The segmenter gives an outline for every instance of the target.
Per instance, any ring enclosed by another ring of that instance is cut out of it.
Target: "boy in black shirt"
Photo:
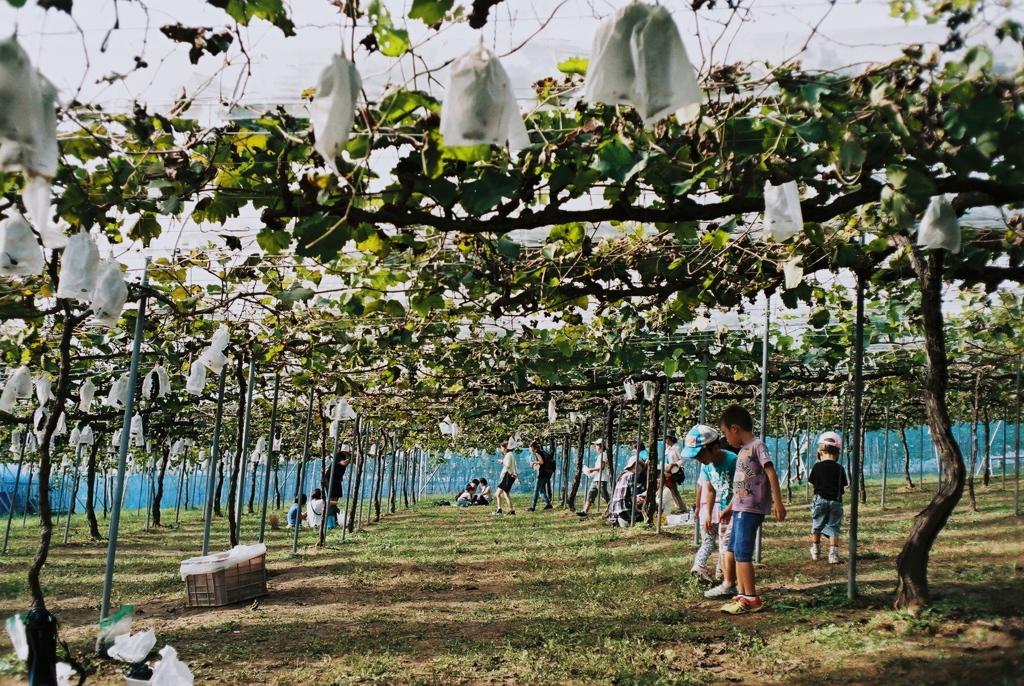
[[[820,559],[820,541],[822,533],[829,537],[830,545],[828,560],[829,564],[839,564],[839,536],[844,515],[843,510],[842,495],[848,484],[845,470],[836,462],[842,451],[842,439],[836,432],[828,431],[819,436],[818,461],[811,470],[808,480],[815,490],[811,506],[812,526],[812,542],[810,553],[813,560]]]

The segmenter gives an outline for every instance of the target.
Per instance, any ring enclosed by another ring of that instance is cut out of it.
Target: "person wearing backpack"
[[[556,464],[554,456],[544,451],[538,441],[534,441],[529,445],[533,458],[531,464],[537,471],[537,476],[533,502],[528,511],[532,512],[536,510],[539,496],[543,496],[546,504],[543,509],[547,510],[553,508],[551,497],[551,481],[556,469]]]

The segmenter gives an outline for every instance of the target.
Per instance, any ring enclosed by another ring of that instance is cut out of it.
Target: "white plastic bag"
[[[462,56],[454,60],[450,68],[450,77],[441,113],[440,131],[443,137],[445,146],[471,146],[483,144],[505,145],[506,140],[514,151],[530,145],[529,137],[515,98],[510,79],[496,56],[481,44],[477,44]]]
[[[161,365],[157,365],[148,373],[144,379],[142,393],[144,399],[150,400],[164,397],[170,389],[170,383],[169,376],[165,368]]]
[[[925,250],[944,249],[954,254],[960,253],[961,241],[959,220],[954,209],[944,196],[933,196],[921,222],[917,236],[917,245]]]
[[[55,397],[52,392],[52,380],[44,376],[40,376],[34,380],[36,397],[39,405],[44,405]]]
[[[72,681],[72,676],[75,672],[69,663],[59,662],[56,665],[57,686],[76,686],[77,680]]]
[[[552,424],[556,422],[557,418],[557,413],[555,401],[554,397],[550,397],[547,410],[547,416],[548,422]]]
[[[114,638],[113,645],[107,649],[109,657],[128,663],[136,663],[144,661],[156,643],[156,637],[153,628],[134,634],[123,634]]]
[[[221,325],[211,338],[210,344],[207,348],[203,350],[198,359],[199,362],[213,372],[219,374],[223,367],[228,361],[223,352],[229,343],[230,337],[230,333],[228,329],[225,325]]]
[[[14,212],[9,218],[0,223],[0,276],[28,276],[37,275],[42,272],[44,264],[43,253],[30,226],[23,216]]]
[[[786,262],[783,266],[783,270],[785,282],[784,290],[790,290],[796,288],[802,283],[803,277],[803,273],[802,256],[796,256]]]
[[[52,85],[35,70],[25,52],[13,37],[0,42],[0,169],[25,172],[27,176],[39,176],[49,179],[56,173],[58,157],[56,115],[55,107],[57,94]]]
[[[60,261],[60,281],[55,295],[59,298],[68,298],[83,302],[90,302],[96,284],[100,263],[99,251],[94,239],[87,233],[82,231],[70,237]]]
[[[88,413],[94,398],[95,397],[96,387],[92,379],[86,379],[81,385],[79,393],[80,398],[79,407],[81,412]]]
[[[765,207],[762,238],[782,242],[800,233],[803,228],[803,221],[799,198],[798,186],[795,181],[790,181],[779,186],[775,186],[766,181],[764,195]]]
[[[632,104],[648,125],[674,112],[681,124],[692,121],[697,117],[703,96],[695,75],[695,70],[685,50],[677,27],[670,13],[664,7],[633,3],[621,9],[602,23],[595,35],[588,68],[586,88],[588,101],[612,104]]]
[[[95,441],[95,435],[92,426],[87,424],[80,431],[78,439],[78,443],[88,445],[93,445]]]
[[[99,267],[96,283],[92,296],[91,307],[94,313],[94,321],[100,325],[110,327],[116,326],[128,297],[128,290],[123,277],[119,263],[110,257],[102,261]]]
[[[31,398],[33,391],[33,384],[30,372],[27,367],[22,366],[15,371],[8,380],[5,385],[2,394],[0,394],[0,410],[11,412],[14,410],[17,400],[22,399]]]
[[[192,575],[213,573],[227,569],[241,563],[258,557],[266,553],[266,544],[258,543],[253,545],[239,545],[227,551],[210,555],[194,557],[183,560],[180,565],[180,574],[182,581]]]
[[[17,614],[8,618],[5,623],[5,627],[13,645],[15,654],[18,659],[24,661],[28,659],[29,649],[25,624],[25,614]]]
[[[41,436],[45,427],[49,414],[45,407],[38,407],[33,414],[33,431]]]
[[[186,665],[177,658],[176,650],[169,645],[160,650],[160,654],[162,658],[153,668],[153,674],[150,681],[150,686],[193,686],[194,676]]]
[[[323,158],[332,171],[340,176],[336,163],[336,158],[345,146],[351,131],[356,108],[356,104],[361,87],[361,80],[353,63],[342,55],[334,55],[331,64],[325,68],[321,74],[311,109],[311,122],[315,136],[314,148]]]
[[[65,416],[65,413],[61,412],[62,413],[58,416],[58,420],[53,435],[56,436],[60,436],[65,435],[68,433]]]
[[[23,435],[21,428],[16,428],[12,430],[11,437],[10,452],[13,454],[20,454]]]
[[[187,379],[185,388],[187,392],[193,395],[202,395],[206,382],[206,367],[198,361],[193,362]]]

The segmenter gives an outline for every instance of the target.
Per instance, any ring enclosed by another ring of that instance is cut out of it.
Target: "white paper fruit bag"
[[[94,313],[94,321],[98,324],[109,327],[115,326],[119,320],[128,296],[128,290],[125,284],[119,263],[110,257],[101,262],[92,298],[91,307]]]
[[[87,232],[79,232],[70,237],[60,261],[60,278],[56,294],[58,298],[68,298],[83,302],[90,302],[96,284],[100,263],[99,249],[93,239]]]
[[[932,197],[918,230],[917,239],[917,245],[925,250],[944,249],[955,254],[960,252],[961,244],[960,227],[958,218],[954,209],[943,195]]]
[[[342,55],[334,55],[331,63],[321,74],[311,109],[311,122],[315,136],[314,147],[334,173],[340,175],[336,162],[336,158],[345,146],[350,134],[354,119],[358,95],[361,88],[361,80],[353,63]]]
[[[512,149],[522,149],[530,144],[529,137],[515,98],[510,79],[496,56],[479,43],[452,63],[446,96],[442,107],[440,129],[445,146],[473,146],[483,144],[505,145],[507,140]]]
[[[779,242],[784,241],[800,233],[803,228],[803,221],[796,181],[791,181],[778,186],[771,185],[768,181],[765,185],[765,207],[762,237]]]
[[[27,276],[38,275],[43,271],[44,261],[43,254],[39,244],[28,223],[21,214],[15,213],[0,224],[0,276]]]

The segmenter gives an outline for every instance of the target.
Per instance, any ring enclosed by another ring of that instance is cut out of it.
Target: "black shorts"
[[[507,472],[501,480],[498,486],[498,490],[506,491],[506,493],[510,493],[514,484],[516,480],[514,476]]]

